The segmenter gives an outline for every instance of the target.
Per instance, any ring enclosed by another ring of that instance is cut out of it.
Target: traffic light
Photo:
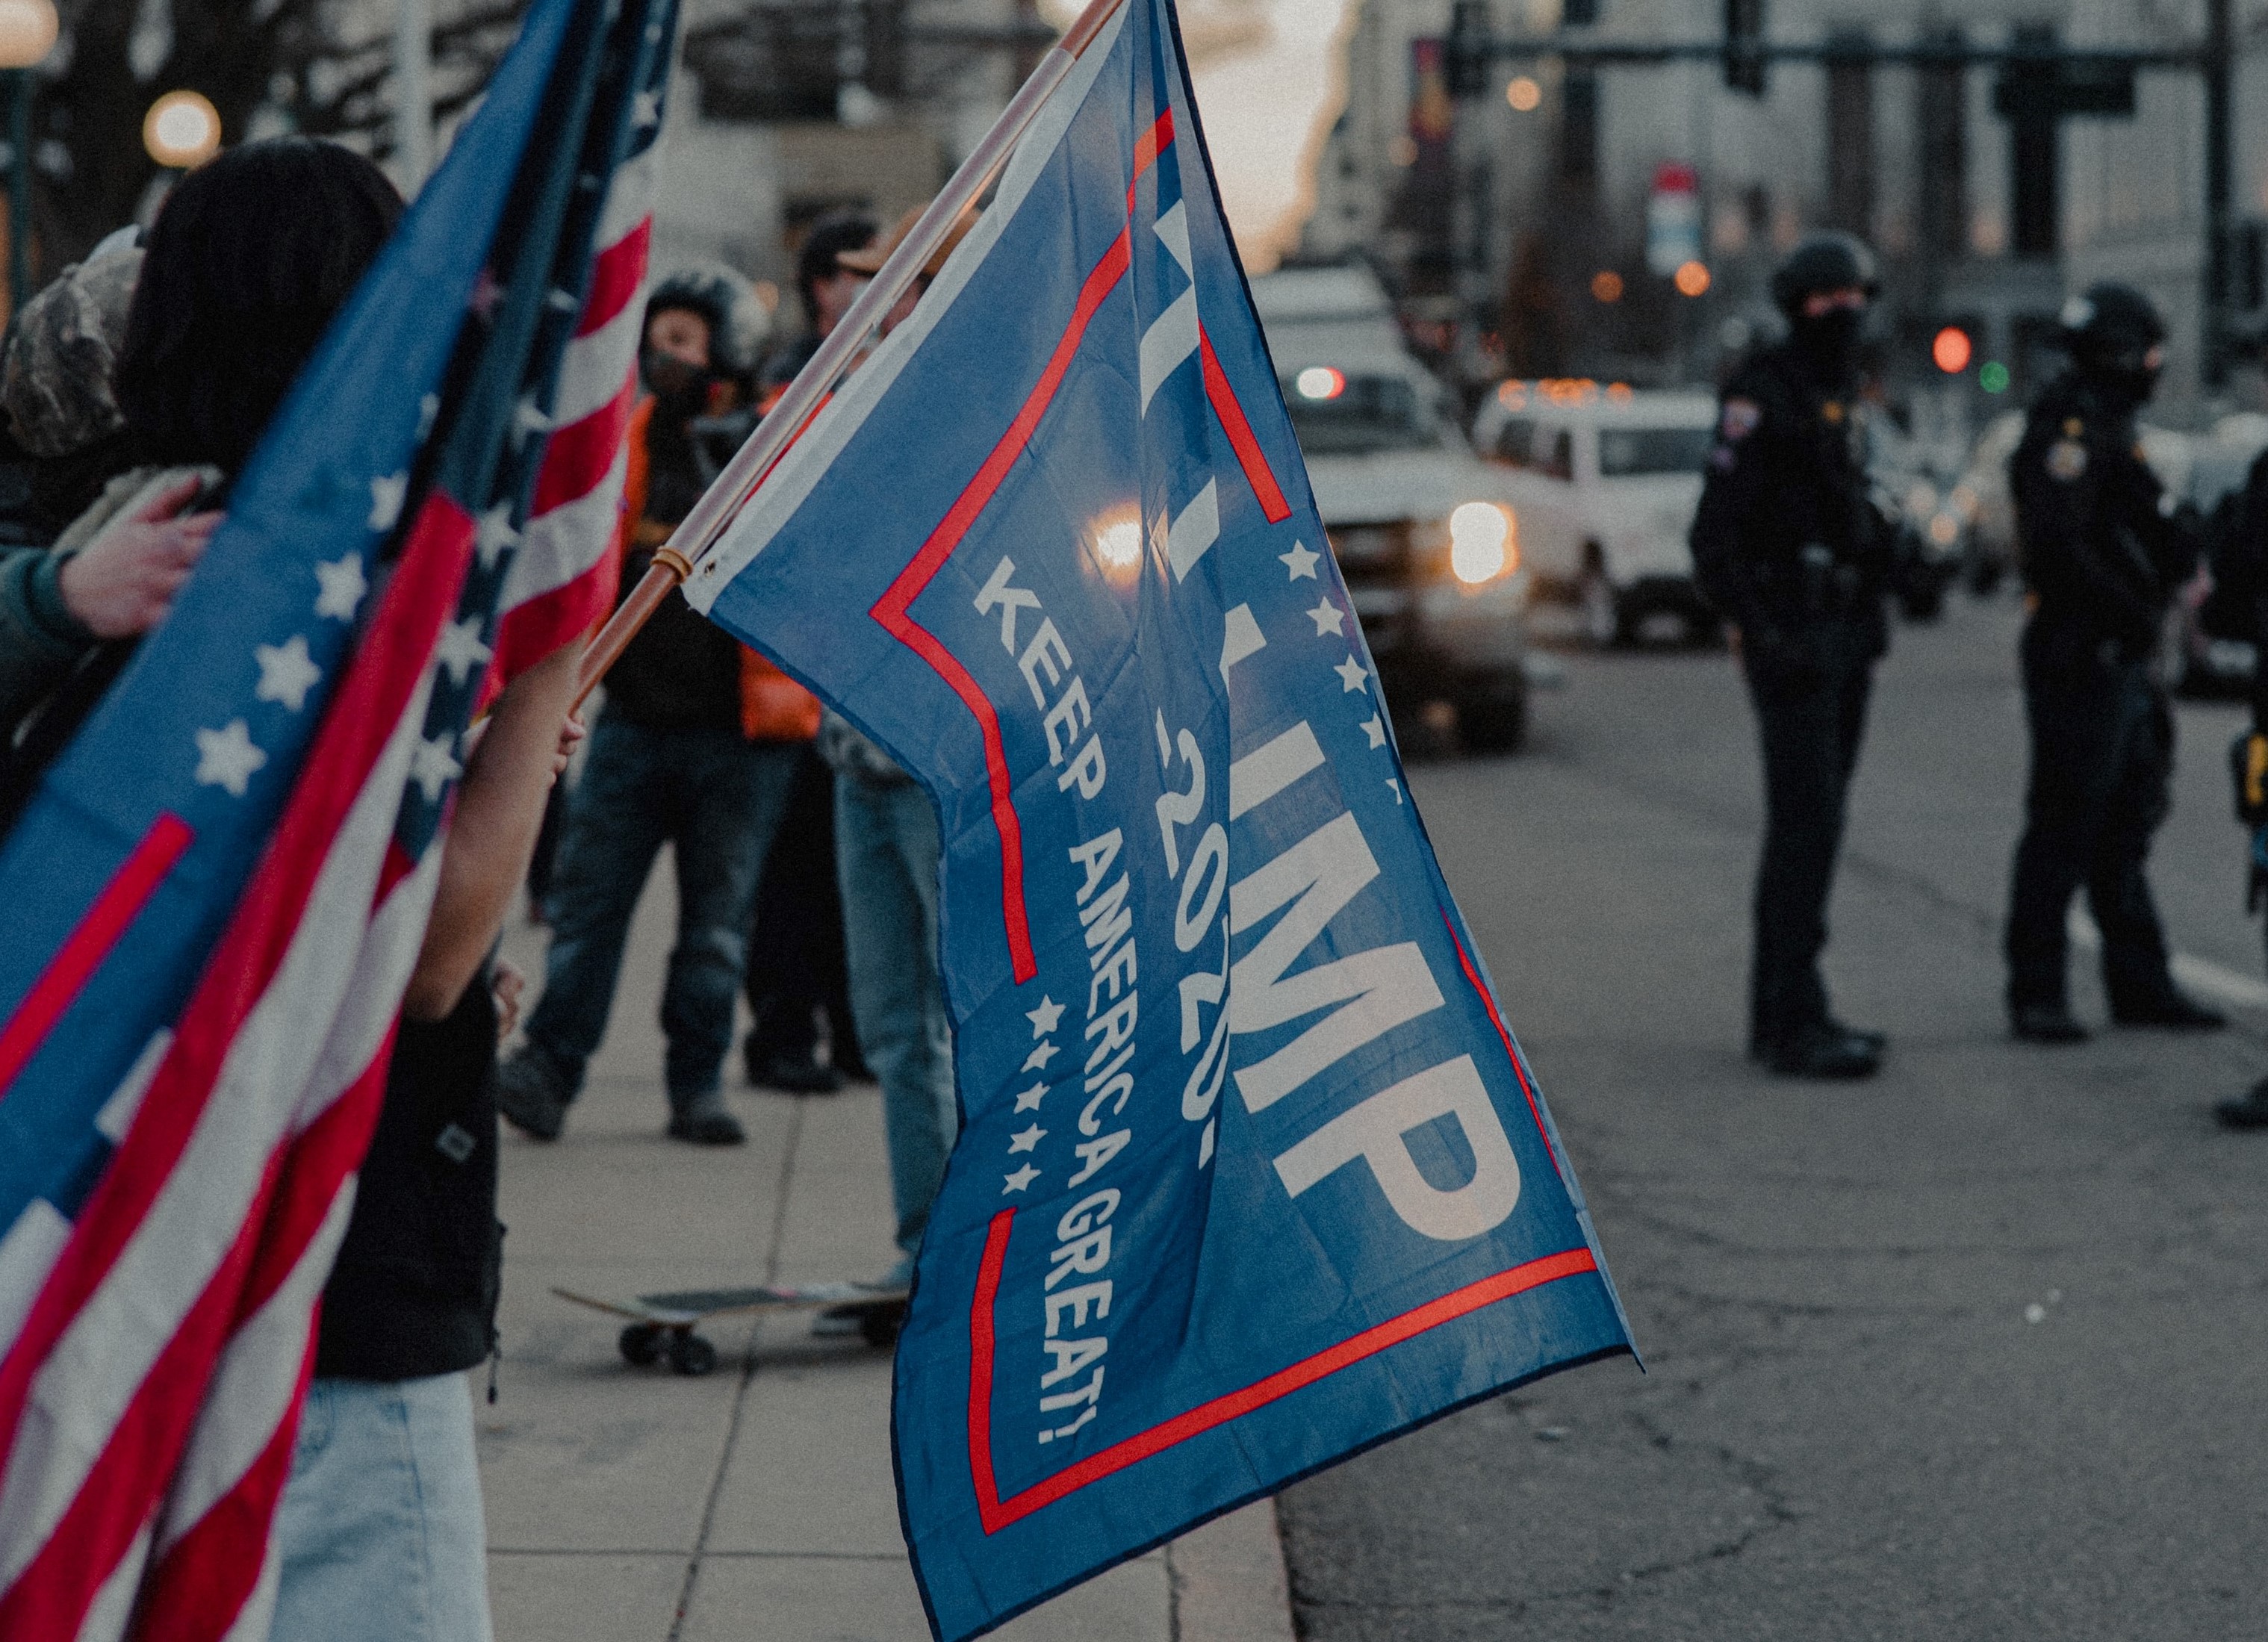
[[[1460,98],[1477,96],[1486,92],[1491,72],[1492,31],[1488,0],[1457,0],[1453,9],[1446,54],[1446,77],[1450,96]]]
[[[1766,64],[1763,51],[1765,26],[1765,0],[1725,0],[1725,80],[1728,89],[1761,99],[1766,92]]]
[[[1933,364],[1942,372],[1949,375],[1958,375],[1966,370],[1973,356],[1973,342],[1968,331],[1959,326],[1948,325],[1940,329],[1933,338],[1931,354]]]

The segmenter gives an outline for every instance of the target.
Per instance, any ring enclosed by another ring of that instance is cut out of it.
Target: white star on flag
[[[1046,1037],[1056,1030],[1064,1012],[1064,1005],[1054,1003],[1050,998],[1043,995],[1042,1003],[1036,1009],[1026,1012],[1034,1027],[1033,1035],[1035,1039]]]
[[[518,402],[513,419],[516,437],[522,440],[549,433],[553,424],[552,417],[537,405],[533,396],[525,396]]]
[[[319,561],[314,568],[320,589],[313,610],[317,616],[352,622],[368,586],[360,554],[350,554],[335,562]]]
[[[1004,1195],[1009,1192],[1024,1192],[1038,1176],[1039,1172],[1029,1165],[1025,1165],[1018,1170],[1005,1176]]]
[[[239,718],[220,730],[199,729],[194,733],[200,758],[194,779],[200,784],[222,786],[233,798],[246,794],[250,776],[269,762],[267,755],[251,741],[246,721]]]
[[[1393,791],[1398,806],[1403,802],[1403,797],[1400,782],[1395,778],[1388,777],[1386,782]]]
[[[1010,1151],[1012,1154],[1034,1152],[1040,1139],[1048,1132],[1035,1123],[1010,1137]]]
[[[366,526],[374,533],[391,530],[399,519],[407,496],[408,473],[403,471],[393,475],[372,477],[369,483],[372,503]]]
[[[453,683],[461,688],[475,669],[487,663],[492,652],[480,639],[482,620],[476,615],[445,624],[435,652],[438,663],[449,672]]]
[[[635,124],[640,130],[650,129],[659,124],[661,116],[659,93],[652,92],[642,92],[636,94],[633,105],[633,117]]]
[[[1343,681],[1343,693],[1349,693],[1362,689],[1369,675],[1367,671],[1351,655],[1334,670]]]
[[[1288,579],[1317,579],[1315,567],[1321,556],[1309,549],[1301,542],[1296,541],[1291,551],[1278,556],[1280,561],[1288,566]]]
[[[1017,1094],[1014,1110],[1020,1112],[1038,1110],[1045,1095],[1049,1092],[1047,1085],[1036,1084]]]
[[[1307,613],[1315,624],[1316,637],[1344,636],[1344,614],[1328,599],[1319,600],[1318,605]]]
[[[1021,1070],[1027,1071],[1043,1071],[1047,1064],[1058,1051],[1057,1046],[1050,1042],[1042,1042],[1030,1053]]]
[[[1374,749],[1383,748],[1386,743],[1386,728],[1379,715],[1373,714],[1369,719],[1363,721],[1360,725],[1368,739],[1369,747]]]
[[[512,504],[507,501],[498,503],[481,516],[476,530],[475,547],[483,571],[493,571],[501,554],[519,541],[520,534],[512,524]]]
[[[437,803],[449,782],[462,772],[462,767],[453,755],[453,734],[447,734],[421,740],[412,755],[409,777],[423,789],[427,803]]]
[[[255,645],[254,656],[261,675],[255,688],[255,699],[280,703],[294,713],[303,711],[308,692],[323,676],[322,669],[313,662],[305,637],[294,634],[283,646]]]

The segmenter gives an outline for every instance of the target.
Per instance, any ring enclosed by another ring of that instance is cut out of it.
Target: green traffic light
[[[2010,385],[2010,372],[2005,364],[1996,360],[1982,365],[1978,377],[1979,385],[1985,392],[1997,394],[2005,392]]]

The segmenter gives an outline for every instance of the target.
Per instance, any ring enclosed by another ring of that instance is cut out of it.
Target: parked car
[[[1528,687],[1525,615],[1530,588],[1519,524],[1500,475],[1477,459],[1458,427],[1452,394],[1406,348],[1384,292],[1366,269],[1295,269],[1254,278],[1251,286],[1330,544],[1392,706],[1402,716],[1441,701],[1454,706],[1460,738],[1469,751],[1513,750],[1525,736]]]
[[[1713,634],[1717,623],[1695,589],[1688,538],[1718,420],[1714,398],[1704,393],[1634,390],[1587,381],[1509,381],[1501,384],[1475,417],[1474,444],[1505,469],[1521,524],[1523,551],[1541,596],[1572,600],[1580,610],[1584,636],[1601,645],[1631,641],[1658,618],[1668,618],[1686,637]]]

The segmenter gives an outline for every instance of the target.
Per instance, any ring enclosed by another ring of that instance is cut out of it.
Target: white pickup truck
[[[1540,594],[1577,603],[1586,637],[1601,645],[1629,642],[1658,620],[1671,620],[1690,637],[1714,630],[1714,620],[1695,590],[1688,536],[1714,438],[1717,409],[1713,395],[1696,392],[1638,391],[1584,381],[1512,381],[1502,384],[1476,414],[1473,438],[1478,451],[1502,468],[1518,518],[1522,550]]]
[[[1440,701],[1454,707],[1460,739],[1471,752],[1511,751],[1523,740],[1528,703],[1524,613],[1530,585],[1503,474],[1478,460],[1458,426],[1453,396],[1405,348],[1383,290],[1366,269],[1292,269],[1253,279],[1252,289],[1325,527],[1392,707],[1404,714]]]

